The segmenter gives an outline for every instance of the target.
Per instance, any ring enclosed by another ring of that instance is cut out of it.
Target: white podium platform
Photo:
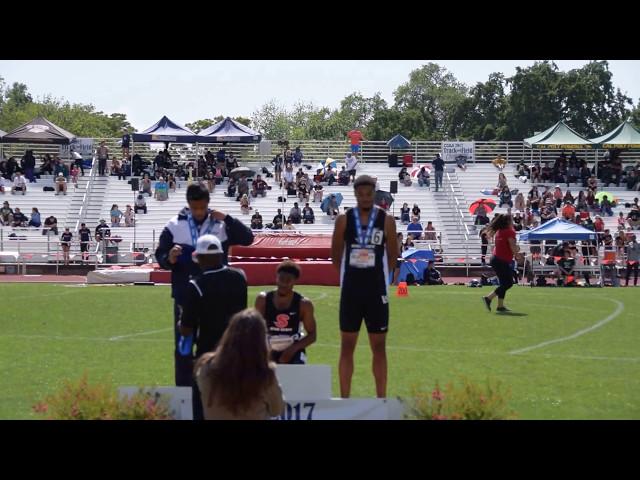
[[[287,405],[282,416],[275,418],[279,420],[402,420],[404,413],[404,406],[398,399],[358,398],[343,399],[339,398],[331,398],[331,367],[327,365],[278,365],[276,374],[281,385]],[[145,390],[167,398],[177,420],[192,420],[191,387],[150,387]],[[120,387],[120,395],[132,396],[140,387]]]

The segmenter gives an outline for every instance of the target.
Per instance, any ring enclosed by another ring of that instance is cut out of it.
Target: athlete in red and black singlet
[[[287,336],[292,337],[294,342],[300,338],[302,326],[300,309],[303,296],[296,292],[293,292],[293,297],[289,306],[283,309],[279,309],[274,305],[274,299],[278,291],[274,290],[266,293],[265,312],[265,318],[267,325],[268,336]],[[302,364],[306,363],[305,349],[302,349],[294,355],[289,364]],[[272,358],[276,363],[283,352],[272,350]]]
[[[362,249],[356,230],[356,222],[353,208],[346,211],[346,227],[344,235],[345,245],[341,268],[341,283],[342,291],[340,303],[340,326],[342,331],[349,332],[356,332],[360,330],[363,317],[369,333],[380,333],[388,331],[389,312],[387,284],[389,276],[387,259],[385,227],[386,211],[374,205],[370,214],[377,212],[372,231],[364,248],[373,252],[374,260],[373,266],[362,268],[353,265],[352,258],[352,251]],[[369,222],[361,224],[362,234],[367,232]]]

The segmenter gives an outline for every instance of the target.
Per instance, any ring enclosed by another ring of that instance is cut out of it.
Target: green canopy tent
[[[531,149],[531,161],[533,158],[533,148],[538,149],[540,153],[544,149],[596,150],[597,146],[593,142],[577,133],[562,121],[560,121],[548,129],[531,137],[523,139],[524,145]],[[596,153],[596,166],[597,164],[597,151]]]
[[[590,141],[596,144],[596,148],[603,149],[617,149],[621,150],[636,149],[640,149],[640,131],[634,127],[630,120],[626,120],[613,130],[602,136],[590,139]],[[597,172],[597,152],[596,154],[596,174]]]

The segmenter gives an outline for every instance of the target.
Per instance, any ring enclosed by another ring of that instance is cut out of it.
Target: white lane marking
[[[624,311],[624,303],[614,299],[607,298],[606,300],[608,300],[618,305],[614,312],[590,327],[580,330],[571,335],[551,340],[527,347],[509,352],[512,355],[524,353],[535,349],[544,347],[553,344],[571,340],[597,329],[613,320]]]
[[[170,331],[171,331],[175,330],[172,328],[167,328],[158,330],[151,331],[141,332],[133,334],[124,335],[111,337],[107,340],[111,341],[115,341],[127,338],[141,336]]]

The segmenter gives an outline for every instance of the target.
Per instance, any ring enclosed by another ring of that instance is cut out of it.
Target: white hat
[[[219,254],[223,254],[223,248],[221,243],[218,237],[214,235],[208,234],[209,235],[204,235],[198,238],[196,247],[195,254],[200,255]]]
[[[64,173],[60,172],[59,171],[58,176],[63,176],[63,174]]]

